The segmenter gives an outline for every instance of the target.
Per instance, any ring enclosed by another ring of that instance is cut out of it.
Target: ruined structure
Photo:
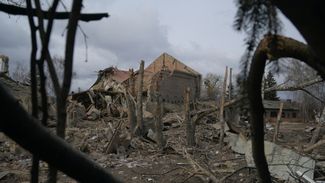
[[[0,55],[0,74],[5,75],[7,75],[8,77],[9,73],[9,59],[8,57],[4,55]]]
[[[182,103],[185,89],[189,87],[192,93],[191,100],[199,97],[200,95],[201,74],[170,55],[166,53],[163,53],[148,66],[144,69],[143,90],[143,95],[146,96],[149,100],[153,98],[153,93],[157,91],[161,94],[162,101],[172,103]],[[107,94],[107,102],[110,102],[116,99],[126,91],[135,97],[136,89],[135,85],[136,85],[138,78],[138,73],[131,70],[127,71],[119,69],[115,67],[110,67],[103,70],[99,71],[97,80],[87,91],[79,93],[73,95],[72,99],[82,102],[88,108],[94,101],[89,97],[95,97],[90,93],[100,93],[102,100]]]
[[[299,103],[288,100],[275,101],[269,100],[263,100],[265,122],[274,123],[277,121],[277,118],[280,107],[280,104],[283,103],[282,113],[281,117],[281,121],[286,122],[303,122],[303,121],[299,105]],[[230,114],[228,114],[226,110],[226,112],[227,118],[232,120],[233,121],[238,122],[249,121],[249,112],[248,114],[249,109],[248,100],[244,100],[240,103],[236,103],[234,107],[234,112]]]
[[[95,119],[106,114],[114,116],[118,116],[122,115],[124,109],[120,108],[123,106],[125,108],[126,106],[125,101],[124,94],[128,85],[128,79],[130,76],[131,71],[126,71],[120,70],[115,67],[110,67],[105,69],[98,72],[98,77],[94,84],[87,90],[82,92],[72,94],[71,97],[72,101],[71,102],[75,101],[78,105],[82,104],[85,108],[87,112],[87,118],[91,119]],[[72,113],[75,109],[71,109]]]
[[[154,60],[149,66],[145,68],[144,77],[144,90],[146,91],[149,98],[152,98],[153,92],[156,91],[160,92],[161,97],[164,102],[173,103],[182,103],[184,94],[186,88],[190,88],[192,94],[190,99],[192,100],[200,96],[200,92],[201,74],[196,71],[175,58],[167,53],[164,53]]]
[[[12,94],[25,109],[26,111],[30,112],[31,110],[31,99],[30,88],[28,84],[24,83],[18,82],[9,77],[9,59],[8,57],[4,55],[0,55],[0,69],[1,67],[0,74],[0,81],[3,86]]]
[[[108,92],[106,91],[117,92],[121,92],[121,88],[126,86],[127,84],[126,80],[127,81],[130,75],[130,71],[119,70],[118,68],[114,67],[110,67],[99,71],[97,80],[95,82],[90,88],[90,90],[97,91],[103,91]]]
[[[283,103],[282,115],[281,116],[281,121],[292,122],[300,122],[302,121],[298,104],[295,102],[290,101],[292,100],[283,101],[279,101],[263,100],[263,103],[265,111],[265,121],[270,122],[276,122],[277,117],[280,105],[280,103]]]
[[[137,98],[136,95],[138,86],[136,87],[139,77],[139,72],[135,72],[131,69],[127,71],[119,69],[115,67],[110,67],[99,71],[97,80],[95,82],[87,91],[76,93],[71,96],[71,99],[80,103],[86,108],[87,116],[97,116],[97,117],[106,115],[119,116],[125,114],[127,108],[125,95],[128,93],[133,97],[132,101]],[[159,92],[162,101],[164,102],[177,104],[183,102],[184,94],[186,88],[190,88],[191,94],[190,99],[193,100],[200,96],[200,91],[201,75],[197,72],[180,61],[164,52],[146,68],[144,69],[143,88],[143,95],[146,99],[143,101],[153,102],[155,92]]]

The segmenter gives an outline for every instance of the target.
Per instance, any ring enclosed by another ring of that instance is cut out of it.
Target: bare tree
[[[60,83],[62,83],[64,74],[64,63],[65,61],[63,57],[61,56],[54,55],[52,59],[53,63],[53,65],[57,73],[58,79]],[[53,96],[55,95],[55,90],[54,86],[52,82],[47,82],[46,85],[48,95]],[[46,78],[50,78],[51,77],[48,66],[44,68],[46,68],[45,73]],[[72,72],[72,79],[77,76],[76,72]]]
[[[305,121],[309,121],[314,119],[315,111],[318,115],[322,112],[324,104],[320,101],[325,101],[325,84],[322,82],[320,82],[306,87],[302,90],[294,91],[293,94],[294,99],[301,102],[301,110]],[[289,60],[290,63],[286,63],[287,67],[286,76],[287,84],[294,85],[298,85],[305,82],[310,81],[318,77],[317,73],[312,68],[307,65],[296,60]],[[314,98],[317,97],[318,99]]]
[[[206,89],[207,97],[208,99],[212,100],[216,100],[217,96],[219,96],[221,93],[222,82],[221,81],[222,77],[219,75],[212,73],[207,73],[203,80],[204,88]]]
[[[15,66],[15,67],[12,73],[10,74],[11,78],[17,81],[24,83],[28,83],[30,82],[29,79],[30,74],[27,68],[22,65],[21,63],[17,63]]]

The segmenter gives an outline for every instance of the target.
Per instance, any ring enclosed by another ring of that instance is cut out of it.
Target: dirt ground
[[[223,180],[223,182],[256,182],[256,172],[254,168],[248,168],[246,162],[244,155],[234,153],[226,143],[222,148],[219,143],[219,131],[212,126],[216,119],[211,118],[207,118],[200,121],[196,126],[196,146],[192,148],[186,147],[185,136],[185,125],[177,120],[170,120],[164,124],[164,129],[163,133],[166,139],[166,148],[162,151],[158,149],[156,144],[152,139],[135,137],[131,138],[122,146],[118,148],[116,153],[106,153],[106,148],[113,134],[112,130],[117,126],[120,119],[106,117],[96,121],[81,121],[76,127],[67,129],[66,140],[76,148],[88,155],[92,159],[98,163],[124,182],[133,182],[137,183],[144,182],[163,182],[184,183],[209,182],[209,174],[213,175],[219,180]],[[0,182],[29,182],[29,173],[31,166],[31,155],[22,149],[4,135],[0,133]],[[280,133],[279,144],[298,151],[300,149],[309,142],[312,132],[306,132],[307,128],[316,124],[296,123],[290,123],[282,122],[280,129]],[[41,162],[40,167],[40,178],[41,182],[45,182],[48,169],[47,163]],[[59,175],[59,182],[76,182],[61,173]],[[273,129],[267,129],[266,139],[272,139],[274,131]],[[325,153],[317,151],[316,154],[325,155]],[[122,123],[127,124],[126,119],[122,119]],[[126,124],[121,128],[126,132]],[[172,115],[181,116],[181,114],[167,114]]]

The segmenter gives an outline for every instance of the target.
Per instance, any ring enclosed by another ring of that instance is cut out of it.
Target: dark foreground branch
[[[248,79],[248,87],[247,85],[249,104],[250,104],[251,124],[252,152],[254,160],[255,165],[261,182],[271,183],[271,179],[265,155],[264,146],[264,124],[263,126],[264,118],[264,108],[262,103],[261,90],[261,85],[266,63],[266,61],[281,58],[288,57],[295,58],[306,63],[308,65],[317,70],[320,76],[324,79],[325,75],[325,67],[321,64],[319,60],[315,55],[311,48],[305,44],[292,39],[281,36],[266,36],[259,44],[254,54],[251,64]],[[274,40],[277,40],[276,45],[274,44]]]
[[[0,3],[0,11],[4,12],[8,14],[15,15],[28,15],[28,11],[26,8],[14,6],[15,5],[10,5],[2,3]],[[107,13],[94,13],[90,14],[86,13],[88,14],[81,14],[79,20],[82,21],[88,22],[91,21],[97,21],[105,17],[109,17],[109,14]],[[54,19],[69,19],[70,13],[71,12],[56,12],[54,15]],[[44,19],[49,19],[50,17],[50,13],[46,11],[42,11],[42,12]],[[36,9],[32,9],[32,16],[37,16],[37,12]]]
[[[2,131],[20,145],[35,155],[37,155],[43,160],[52,165],[66,174],[80,182],[91,182],[95,183],[112,182],[120,182],[104,169],[89,159],[84,155],[74,149],[68,144],[61,139],[51,134],[34,119],[19,105],[18,101],[5,90],[0,83],[0,114],[1,118],[0,125],[0,130]]]
[[[324,12],[325,4],[325,0],[298,0],[294,1],[290,0],[271,0],[272,3],[278,7],[281,11],[294,25],[305,39],[310,47],[311,47],[315,53],[320,59],[319,64],[325,65],[325,43],[324,45],[325,39],[325,23],[324,25],[325,19]]]

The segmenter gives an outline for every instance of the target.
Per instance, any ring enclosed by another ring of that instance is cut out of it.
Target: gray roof
[[[281,102],[283,102],[283,110],[299,110],[299,108],[298,103],[290,101],[276,101],[267,100],[263,100],[263,104],[265,109],[279,109],[280,105]]]

